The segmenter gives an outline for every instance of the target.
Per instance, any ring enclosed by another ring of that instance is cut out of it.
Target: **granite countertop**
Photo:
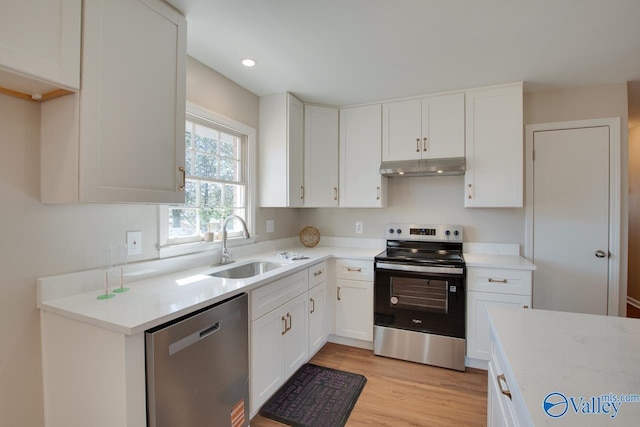
[[[273,251],[255,254],[237,259],[234,264],[214,267],[198,267],[137,281],[126,283],[129,291],[107,300],[98,300],[97,296],[105,292],[95,289],[71,295],[64,296],[42,297],[38,307],[42,310],[78,320],[122,334],[133,335],[241,293],[250,291],[280,278],[305,269],[331,257],[372,260],[381,251],[377,249],[334,247],[317,247],[303,251],[307,259],[292,261],[275,256]],[[239,265],[252,260],[269,261],[283,264],[281,267],[247,279],[227,279],[208,276],[209,273]],[[56,278],[56,286],[60,287],[60,278]],[[46,294],[39,289],[39,293]]]
[[[503,371],[509,371],[517,384],[509,384],[510,389],[519,391],[525,403],[530,420],[522,420],[524,424],[539,425],[637,425],[640,417],[640,320],[636,319],[538,310],[521,310],[499,307],[490,307],[488,312],[497,347],[506,357],[508,366],[502,366]],[[550,397],[549,402],[558,404],[548,409],[556,418],[547,415],[543,407],[543,401],[552,393],[560,393]],[[621,403],[624,395],[635,401]],[[564,415],[556,416],[566,409]],[[610,402],[617,402],[617,408]]]

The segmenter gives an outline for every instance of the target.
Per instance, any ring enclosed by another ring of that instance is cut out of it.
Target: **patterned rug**
[[[304,364],[263,406],[259,415],[296,427],[340,427],[344,426],[367,380],[361,375],[323,367],[312,364]]]

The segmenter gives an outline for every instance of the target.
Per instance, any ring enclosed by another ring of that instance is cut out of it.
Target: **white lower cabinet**
[[[488,390],[487,413],[487,427],[504,427],[517,425],[514,418],[513,411],[510,398],[502,393],[499,381],[503,381],[503,388],[506,381],[499,377],[500,374],[496,374],[496,368],[493,361],[490,361],[488,365]]]
[[[336,260],[336,275],[335,334],[338,336],[372,342],[373,338],[373,265],[372,261],[352,260]]]
[[[467,357],[487,361],[490,357],[490,331],[487,308],[493,306],[511,306],[523,308],[531,308],[531,270],[518,270],[468,267],[467,272],[467,321],[466,331],[467,337]]]
[[[313,356],[326,342],[327,338],[326,327],[326,282],[322,282],[322,283],[309,290],[309,341],[309,356]]]
[[[251,401],[252,413],[256,412],[265,402],[308,358],[307,294],[303,293],[292,300],[252,322],[251,327]]]

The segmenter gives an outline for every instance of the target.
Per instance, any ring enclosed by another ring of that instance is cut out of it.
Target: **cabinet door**
[[[304,121],[304,107],[301,101],[289,94],[288,99],[288,116],[287,114],[288,132],[287,140],[288,144],[288,192],[288,206],[293,207],[302,207],[304,204],[305,191],[304,184],[304,135],[303,131]]]
[[[515,425],[514,419],[508,407],[505,407],[508,403],[500,392],[495,369],[492,362],[489,362],[488,367],[488,390],[487,413],[487,427],[506,427]]]
[[[340,279],[336,279],[336,335],[367,341],[373,341],[373,283],[371,282]]]
[[[304,160],[303,151],[303,103],[288,92],[266,96],[260,98],[260,128],[259,133],[260,151],[259,160],[260,206],[267,207],[302,207],[304,202],[303,171],[303,164]]]
[[[420,159],[422,155],[421,102],[418,98],[414,100],[392,102],[383,104],[383,112],[382,161],[390,161],[414,159]]]
[[[527,295],[514,295],[471,291],[467,291],[467,357],[489,361],[490,355],[490,328],[487,313],[487,308],[494,306],[507,306],[521,308],[530,307],[531,301],[531,297]]]
[[[284,356],[285,372],[287,378],[291,375],[308,360],[309,356],[308,330],[308,294],[306,293],[294,299],[285,305],[282,310],[288,323],[288,327],[284,337],[284,346],[285,352]]]
[[[523,207],[523,104],[522,83],[475,90],[466,92],[466,162],[465,185],[465,207]]]
[[[0,86],[20,92],[29,94],[49,92],[57,88],[77,90],[80,86],[81,0],[21,0],[0,2]]]
[[[286,380],[284,359],[285,349],[283,344],[284,340],[286,313],[281,310],[274,310],[251,323],[251,413],[255,413],[264,403]]]
[[[309,357],[314,354],[323,346],[326,341],[327,336],[325,324],[326,310],[326,304],[325,300],[326,296],[326,281],[309,290]]]
[[[422,99],[422,158],[441,158],[464,157],[465,153],[465,139],[464,93],[431,97]]]
[[[340,109],[340,207],[384,207],[386,200],[386,179],[380,175],[379,170],[381,159],[381,104],[362,107]]]
[[[338,180],[339,130],[338,126],[339,110],[334,108],[311,106],[304,106],[304,134],[304,184],[305,188],[304,207],[338,207]]]
[[[184,166],[186,65],[186,19],[163,1],[155,0],[89,0],[84,2],[83,43],[83,85],[80,102],[80,200],[85,201],[117,201],[121,202],[184,203],[183,176],[179,169]]]

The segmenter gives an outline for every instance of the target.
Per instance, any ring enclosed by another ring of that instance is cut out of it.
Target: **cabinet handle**
[[[341,301],[340,292],[340,287],[337,287],[337,300],[340,301]]]
[[[184,190],[186,186],[186,171],[184,167],[180,166],[178,169],[182,177],[182,183],[178,188],[179,191],[184,191]]]
[[[423,151],[428,151],[428,138],[426,137],[424,137],[423,147]]]
[[[380,200],[380,188],[381,187],[377,186],[377,195],[376,199],[379,200]]]
[[[523,309],[527,309],[530,307],[528,305],[524,305],[523,308]]]
[[[362,270],[362,268],[351,267],[347,267],[347,271],[350,272],[361,272]]]
[[[472,184],[468,184],[467,193],[467,197],[468,199],[472,199],[473,198],[472,193]]]
[[[304,186],[302,186],[300,187],[301,191],[301,195],[300,198],[303,199],[304,199],[304,195],[305,191],[304,190]]]
[[[506,279],[498,279],[490,278],[487,280],[491,283],[500,283],[507,284],[508,282],[508,280]]]
[[[323,271],[322,270],[318,270],[318,271],[313,273],[314,275],[314,277],[316,277],[320,275],[322,275]]]
[[[313,298],[310,298],[310,303],[311,301],[312,307],[310,312],[312,315],[315,311],[315,302]]]
[[[289,325],[288,329],[285,329],[288,331],[292,329],[292,317],[289,312],[288,314],[287,312],[286,316],[288,317],[289,321]]]
[[[501,375],[497,375],[497,379],[500,390],[501,393],[506,396],[511,400],[512,396],[510,391],[507,386],[506,379],[504,374],[499,374]],[[503,381],[505,386],[503,389]]]
[[[281,318],[281,319],[284,323],[284,327],[281,333],[281,335],[285,335],[288,330],[287,327],[287,322],[285,317],[284,314]]]
[[[338,191],[337,187],[334,187],[334,200],[338,200]]]
[[[420,145],[420,138],[417,138],[416,141],[416,152],[420,152],[419,143]]]

